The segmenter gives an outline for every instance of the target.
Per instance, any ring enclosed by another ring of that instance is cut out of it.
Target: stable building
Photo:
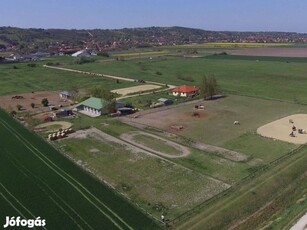
[[[172,90],[172,94],[175,96],[188,97],[193,97],[198,94],[199,90],[199,88],[194,86],[182,85],[177,87]]]
[[[108,114],[108,113],[105,108],[106,108],[108,102],[100,98],[92,97],[91,97],[80,103],[75,106],[75,110],[83,114],[93,117],[97,117],[103,115]],[[133,108],[125,103],[116,101],[115,110],[121,115],[129,114],[133,112]]]
[[[79,112],[86,115],[93,117],[97,117],[100,116],[105,113],[103,110],[106,105],[106,101],[102,100],[104,99],[93,97],[91,97],[85,100],[86,101],[81,102],[75,106],[75,109]]]

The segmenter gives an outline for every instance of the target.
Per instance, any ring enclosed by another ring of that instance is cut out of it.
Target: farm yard
[[[132,115],[114,118],[105,116],[92,118],[79,114],[74,118],[59,119],[59,123],[44,123],[38,133],[41,136],[34,135],[7,118],[1,120],[1,132],[10,133],[5,122],[12,123],[12,134],[17,135],[20,146],[15,144],[13,136],[6,137],[12,149],[8,149],[5,143],[0,141],[1,149],[7,149],[1,160],[3,166],[9,175],[16,171],[18,182],[34,186],[37,201],[47,199],[51,209],[46,211],[46,218],[54,220],[54,213],[61,213],[64,206],[71,207],[55,225],[68,221],[73,225],[93,228],[102,224],[111,228],[156,229],[160,227],[152,221],[160,219],[161,214],[166,215],[171,226],[181,229],[224,228],[245,229],[266,224],[274,229],[285,225],[285,220],[280,221],[273,210],[278,210],[285,216],[289,207],[302,198],[306,190],[306,148],[303,142],[290,143],[274,136],[258,134],[257,128],[283,118],[287,120],[287,128],[292,128],[287,117],[307,113],[306,80],[306,58],[284,57],[245,56],[209,54],[194,58],[168,56],[176,49],[185,50],[189,47],[169,47],[166,52],[157,51],[161,56],[145,57],[150,53],[138,51],[135,55],[140,58],[106,61],[97,57],[97,61],[80,65],[65,57],[53,58],[38,62],[36,67],[32,68],[23,63],[14,65],[1,65],[0,87],[1,91],[0,106],[10,111],[23,101],[24,110],[33,112],[33,117],[42,123],[42,106],[39,100],[46,95],[55,104],[63,103],[58,96],[58,92],[65,89],[84,91],[95,85],[103,85],[109,90],[127,90],[123,94],[129,94],[128,90],[143,87],[134,80],[142,79],[159,83],[163,86],[187,84],[193,86],[199,86],[204,75],[215,75],[222,93],[227,97],[205,101],[199,98],[191,101],[170,95],[166,92],[150,92],[146,95],[135,94],[133,98],[126,98],[125,102],[132,102],[144,110]],[[22,193],[8,183],[8,178],[2,175],[0,182],[1,205],[14,214],[14,209],[6,200],[10,193],[24,201],[26,192]],[[41,67],[49,61],[58,62],[60,67],[130,79],[128,81],[107,78]],[[66,128],[61,126],[61,122],[68,122],[76,132],[53,142],[46,142],[42,140],[50,132]],[[174,100],[174,105],[150,110],[148,105],[160,98],[170,98]],[[291,221],[307,206],[305,200],[296,206],[285,219]],[[27,200],[24,205],[35,214],[41,210]],[[214,47],[200,48],[200,53],[220,51],[215,43]],[[306,129],[304,120],[300,121],[294,117],[294,121],[298,128]],[[32,96],[37,94],[37,108],[31,108]],[[43,175],[50,175],[50,186],[45,184]],[[24,153],[30,158],[23,158],[19,149],[25,149]],[[84,219],[77,219],[78,209]],[[229,53],[244,50],[231,48]],[[25,99],[12,99],[17,94]],[[134,57],[128,53],[118,57]],[[72,198],[78,199],[81,203],[74,203]],[[106,199],[106,194],[116,198]],[[18,111],[17,116],[22,115],[24,111]],[[292,52],[290,47],[273,49],[287,49]],[[32,180],[28,175],[36,175]],[[62,169],[56,173],[53,169]],[[238,217],[244,221],[238,223]]]

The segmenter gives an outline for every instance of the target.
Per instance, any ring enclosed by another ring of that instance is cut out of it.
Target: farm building
[[[63,99],[67,99],[72,96],[71,95],[68,91],[67,91],[63,91],[59,93],[60,98]]]
[[[163,103],[165,106],[173,104],[173,100],[164,98],[162,98],[158,99],[158,101],[159,103]]]
[[[67,116],[72,116],[73,114],[72,110],[70,109],[63,109],[63,110],[56,112],[53,113],[52,116],[53,119],[60,118],[69,117]]]
[[[105,107],[106,103],[103,99],[92,97],[91,97],[76,105],[75,107],[77,110],[77,111],[89,116],[94,117],[95,117],[99,116],[103,114],[103,108]]]
[[[169,105],[173,104],[173,101],[169,99],[164,98],[160,98],[159,100],[158,98],[158,102],[153,102],[150,106],[150,108],[155,108]]]
[[[76,105],[75,108],[77,111],[89,116],[94,117],[96,117],[107,113],[105,110],[107,103],[105,100],[99,98],[93,97],[91,97],[86,100]],[[132,112],[132,108],[128,107],[125,103],[120,102],[116,102],[116,110],[119,111],[124,111],[127,113],[131,110]]]
[[[179,86],[173,89],[172,92],[174,96],[188,97],[192,97],[196,95],[199,91],[199,88],[198,88],[194,86],[182,85],[183,86]]]
[[[96,55],[98,54],[94,51],[89,49],[83,49],[85,50],[81,50],[76,52],[71,55],[71,56],[76,57],[87,56]]]

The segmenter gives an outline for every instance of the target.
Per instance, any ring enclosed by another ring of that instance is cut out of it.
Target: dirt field
[[[254,56],[265,56],[284,57],[307,57],[307,48],[247,48],[245,49],[230,50],[226,52],[232,55]]]
[[[307,143],[307,134],[302,134],[298,133],[298,129],[302,129],[307,130],[307,114],[296,114],[294,115],[288,116],[278,120],[274,121],[263,126],[257,129],[257,133],[258,133],[263,136],[296,144],[302,144]],[[296,126],[296,131],[293,131],[294,135],[294,137],[293,137],[289,135],[292,131],[292,126]],[[292,119],[293,123],[290,122]]]
[[[44,112],[49,111],[49,108],[42,105],[41,102],[43,98],[47,98],[50,104],[57,106],[62,105],[63,107],[68,106],[69,106],[69,102],[64,100],[59,97],[59,92],[57,91],[42,91],[38,92],[28,93],[4,96],[0,97],[0,107],[1,107],[8,111],[17,110],[16,106],[21,104],[22,108],[22,111],[28,111],[32,113]],[[13,99],[14,96],[19,96],[24,97],[21,99]],[[34,108],[31,107],[31,103],[32,103],[36,104]]]
[[[161,88],[161,86],[148,84],[144,84],[146,85],[141,85],[132,87],[117,89],[111,91],[111,92],[120,94],[121,95],[125,95],[129,94],[134,93],[145,91],[157,89]]]
[[[294,226],[292,226],[290,230],[306,230],[307,228],[307,212],[305,215],[300,218]]]
[[[186,132],[193,132],[194,127],[197,127],[211,117],[216,113],[207,107],[205,110],[201,109],[193,109],[195,105],[199,105],[204,104],[203,100],[197,100],[195,101],[189,102],[182,104],[176,108],[175,106],[169,107],[162,107],[144,111],[139,112],[131,116],[122,117],[120,118],[123,122],[141,129],[143,129],[149,126],[157,128],[163,130],[168,134],[176,137],[177,134],[181,135],[186,136]],[[235,161],[243,161],[247,160],[247,156],[245,154],[208,144],[209,143],[203,143],[193,140],[191,146],[195,148],[222,156],[230,160]],[[194,111],[198,113],[198,116],[193,116]]]

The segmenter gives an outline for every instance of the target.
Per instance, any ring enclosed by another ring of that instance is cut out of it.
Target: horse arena
[[[291,143],[298,144],[303,144],[307,143],[307,136],[306,132],[307,128],[307,114],[297,114],[289,116],[288,116],[269,123],[257,129],[257,133],[261,135],[262,136],[279,140]],[[304,132],[299,133],[299,129],[303,131]],[[289,134],[293,132],[293,136]]]

